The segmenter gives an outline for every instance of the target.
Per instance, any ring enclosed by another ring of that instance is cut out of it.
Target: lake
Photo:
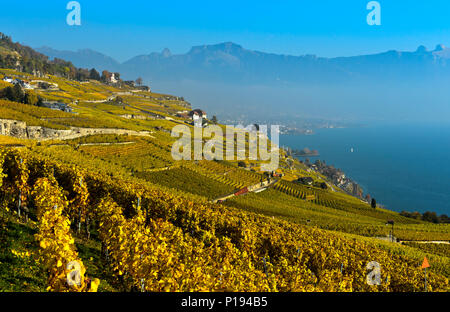
[[[280,145],[300,150],[306,147],[312,150],[318,149],[320,157],[310,157],[310,161],[325,160],[328,165],[332,165],[343,170],[348,176],[354,180],[379,203],[392,210],[399,211],[403,210],[424,212],[429,211],[434,211],[439,214],[450,214],[450,126],[399,126],[385,125],[360,128],[326,129],[315,130],[315,135],[280,135]]]

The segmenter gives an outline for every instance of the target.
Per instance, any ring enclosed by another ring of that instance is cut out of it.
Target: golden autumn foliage
[[[68,207],[68,202],[54,179],[41,178],[35,183],[32,195],[36,204],[39,227],[39,233],[35,236],[39,243],[41,249],[39,257],[45,268],[49,271],[48,291],[86,291],[90,289],[89,285],[86,282],[85,276],[86,270],[76,251],[73,238],[70,233],[70,222],[68,218],[63,215],[63,211]],[[74,275],[78,275],[71,284],[67,281]],[[98,287],[99,280],[95,280],[94,284],[94,288]]]
[[[151,291],[372,291],[424,291],[423,274],[420,263],[405,256],[392,253],[375,245],[335,233],[267,217],[216,204],[195,201],[146,184],[141,184],[132,179],[116,178],[98,173],[85,171],[53,161],[32,153],[20,153],[12,150],[3,153],[3,168],[21,167],[26,173],[7,178],[18,179],[14,185],[15,189],[32,189],[31,196],[38,221],[39,234],[35,235],[41,247],[40,258],[49,273],[49,291],[78,291],[95,290],[98,286],[98,280],[86,282],[85,276],[86,269],[76,250],[70,226],[80,215],[89,216],[103,246],[107,264],[112,269],[115,278],[128,290]],[[430,271],[428,277],[428,291],[449,291],[448,278]],[[366,281],[368,271],[366,267],[370,261],[377,261],[381,267],[381,285],[371,287]],[[79,286],[68,286],[67,278],[73,271],[73,267],[67,265],[75,261],[79,264],[79,273],[82,281]],[[87,222],[82,217],[80,222]]]

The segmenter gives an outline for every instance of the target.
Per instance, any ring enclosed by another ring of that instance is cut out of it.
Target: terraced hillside
[[[275,183],[256,191],[236,192],[267,180],[269,176],[260,171],[261,161],[175,161],[170,154],[175,139],[169,132],[176,125],[188,123],[176,113],[186,109],[188,103],[178,97],[134,90],[127,86],[111,86],[93,80],[81,82],[54,76],[38,77],[8,69],[0,69],[0,75],[35,81],[41,80],[57,85],[56,89],[34,89],[46,101],[57,101],[71,105],[72,113],[5,100],[0,100],[0,119],[60,131],[80,131],[84,129],[114,129],[111,133],[90,133],[76,138],[62,139],[58,136],[33,139],[18,137],[9,131],[7,136],[0,136],[0,263],[0,291],[60,290],[81,291],[349,291],[423,291],[423,274],[419,266],[425,255],[431,263],[428,291],[448,291],[450,255],[447,248],[431,247],[411,242],[403,244],[379,239],[387,237],[392,228],[386,225],[387,219],[395,222],[394,235],[398,240],[419,241],[450,241],[450,228],[449,224],[434,224],[403,217],[395,212],[376,208],[340,190],[323,176],[313,171],[307,172],[304,166],[281,151],[279,172],[271,178]],[[63,282],[66,264],[76,260],[85,270],[83,287],[72,288]],[[372,287],[366,283],[366,264],[371,261],[379,261],[384,283]],[[317,182],[325,182],[332,187],[324,189],[292,182],[303,176],[310,176]],[[238,196],[233,196],[221,203],[212,203],[213,199],[238,192]],[[51,233],[55,227],[60,235],[56,237]]]

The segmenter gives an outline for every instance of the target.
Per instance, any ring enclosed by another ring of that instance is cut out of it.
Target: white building
[[[118,82],[117,78],[116,78],[114,73],[111,74],[110,82],[113,83],[117,83]]]
[[[22,88],[27,89],[33,89],[33,87],[28,82],[20,80],[21,79],[13,79],[11,83],[15,85],[17,84],[21,86]]]
[[[196,109],[189,112],[189,117],[191,117],[193,121],[195,121],[201,119],[207,119],[207,115],[205,111],[198,109]]]

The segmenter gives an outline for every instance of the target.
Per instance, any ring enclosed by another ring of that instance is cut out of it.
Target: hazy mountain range
[[[446,87],[450,81],[450,50],[441,45],[430,51],[421,46],[414,52],[390,51],[377,54],[346,57],[326,58],[313,55],[296,56],[275,54],[249,50],[237,44],[229,42],[219,44],[192,47],[187,53],[174,55],[166,48],[162,52],[137,56],[125,62],[121,63],[108,56],[88,49],[76,51],[58,51],[47,47],[35,49],[52,58],[56,57],[71,61],[77,67],[103,69],[120,72],[123,79],[135,79],[140,76],[157,91],[181,94],[200,106],[216,111],[224,117],[235,117],[251,114],[266,114],[289,117],[313,117],[358,120],[367,119],[388,120],[395,116],[405,119],[429,118],[442,117],[443,111],[449,117],[448,105],[450,98]],[[429,103],[433,103],[434,114],[430,114]]]
[[[115,71],[120,69],[120,63],[112,58],[101,53],[88,49],[79,50],[75,52],[73,51],[61,51],[53,49],[49,47],[42,47],[40,48],[34,49],[39,52],[52,58],[58,58],[70,61],[76,66],[82,68],[95,68],[99,70],[107,69],[111,71]]]
[[[302,82],[303,83],[326,83],[348,81],[372,80],[381,78],[386,79],[394,79],[407,77],[411,79],[436,78],[450,77],[450,50],[441,45],[437,46],[435,50],[428,51],[422,46],[413,52],[402,52],[394,50],[377,54],[347,57],[329,58],[318,57],[314,55],[295,56],[274,54],[248,50],[239,45],[230,42],[214,45],[195,46],[185,54],[173,55],[168,48],[159,53],[136,56],[122,64],[108,56],[89,49],[74,51],[59,51],[46,47],[35,49],[39,52],[53,58],[59,58],[71,61],[75,66],[83,68],[94,68],[101,70],[119,71],[130,79],[137,76],[141,76],[147,81],[163,80],[171,81],[188,79],[193,80],[253,84]]]

